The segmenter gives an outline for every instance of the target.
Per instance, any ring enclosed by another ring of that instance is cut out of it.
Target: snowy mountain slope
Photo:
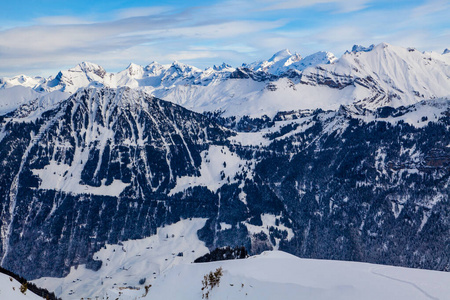
[[[24,272],[41,272],[50,267],[60,276],[65,264],[87,259],[87,253],[98,247],[96,239],[115,241],[121,235],[143,236],[155,232],[159,226],[179,220],[180,213],[186,217],[207,217],[211,215],[211,206],[215,206],[215,200],[193,199],[180,204],[176,199],[176,209],[166,204],[169,191],[176,185],[176,178],[198,174],[201,161],[200,153],[212,145],[223,145],[231,132],[200,115],[168,102],[155,99],[142,92],[128,88],[112,89],[101,89],[89,88],[80,91],[54,108],[32,119],[21,108],[1,118],[1,155],[4,162],[0,174],[2,253],[3,265],[16,264]],[[26,243],[21,246],[9,246],[10,242],[16,244],[8,236],[14,233],[13,224],[28,213],[16,214],[16,209],[33,198],[40,204],[27,206],[36,213],[47,215],[53,224],[48,227],[38,218],[31,218],[41,230],[33,226],[25,230],[28,234],[20,234],[19,239]],[[6,258],[24,245],[31,260],[42,265],[30,268],[14,258]],[[40,234],[48,231],[50,227],[61,230],[61,235],[54,240],[45,238]],[[65,246],[42,253],[42,250],[58,240]],[[134,229],[118,231],[109,226],[123,226],[134,224]],[[132,218],[126,217],[129,208],[137,213]],[[67,217],[66,207],[72,207],[73,217]],[[91,243],[89,237],[93,238],[94,245],[80,247],[79,244]],[[85,229],[89,230],[98,228],[97,233],[82,233]],[[54,219],[63,211],[65,221]],[[98,215],[91,217],[92,209],[97,210]],[[30,235],[34,236],[33,243],[28,239]],[[68,244],[60,238],[72,240]],[[88,209],[85,204],[96,206]]]
[[[28,103],[35,99],[39,98],[42,95],[31,88],[18,85],[10,88],[4,89],[0,89],[0,114],[5,114],[17,109],[20,105]]]
[[[10,79],[2,79],[1,89],[19,85],[26,86],[40,92],[60,91],[72,93],[82,87],[99,87],[103,86],[115,88],[123,86],[144,90],[151,95],[179,104],[198,112],[225,112],[224,116],[248,116],[259,117],[266,115],[272,117],[279,111],[313,108],[336,109],[342,104],[357,103],[368,108],[374,108],[386,105],[397,107],[414,103],[422,100],[446,97],[450,97],[450,55],[424,52],[383,44],[368,47],[354,46],[351,52],[347,52],[338,60],[330,52],[319,52],[304,58],[285,49],[274,54],[269,60],[250,64],[243,64],[243,68],[233,68],[225,64],[202,70],[177,62],[167,65],[162,65],[154,62],[145,67],[130,63],[127,69],[117,73],[107,73],[102,67],[95,64],[84,62],[69,70],[59,72],[55,78],[44,79],[21,76]],[[29,94],[22,102],[33,97]],[[5,102],[4,107],[11,106]]]
[[[6,300],[42,300],[43,298],[38,296],[32,292],[28,290],[23,293],[21,291],[21,284],[16,280],[11,277],[0,272],[0,298]]]
[[[27,87],[35,89],[39,88],[39,86],[45,83],[47,79],[40,77],[31,77],[24,75],[19,75],[11,78],[0,78],[0,88],[5,89],[3,88],[8,88],[16,86],[20,86]]]
[[[59,91],[47,92],[35,92],[33,89],[20,86],[16,86],[8,89],[0,89],[0,115],[4,115],[11,112],[16,111],[16,115],[22,118],[27,117],[31,120],[37,118],[43,113],[59,104],[59,103],[71,95],[68,93]]]
[[[277,112],[290,110],[323,108],[327,110],[332,109],[338,109],[341,104],[350,104],[362,95],[369,95],[366,90],[359,87],[349,86],[343,89],[333,89],[323,86],[313,86],[302,84],[294,84],[293,81],[287,78],[280,78],[270,82],[260,82],[250,79],[230,79],[219,84],[215,85],[201,86],[177,86],[171,89],[154,91],[153,93],[156,97],[170,101],[183,106],[189,109],[199,112],[213,112],[220,111],[224,117],[233,116],[241,117],[246,115],[252,117],[259,117],[266,115],[272,118]]]
[[[292,54],[288,49],[284,49],[274,54],[269,60],[265,61],[256,62],[249,64],[243,64],[243,66],[252,70],[258,72],[258,71],[267,72],[274,75],[278,75],[278,76],[287,71],[292,64],[300,61],[302,58],[298,53]]]
[[[96,260],[102,262],[100,269],[96,271],[89,269],[84,265],[73,267],[68,275],[62,278],[46,277],[33,281],[38,285],[43,286],[50,290],[55,291],[56,296],[66,300],[73,299],[103,297],[114,293],[118,294],[120,289],[128,287],[139,287],[142,293],[144,285],[153,284],[157,278],[162,276],[175,265],[192,263],[196,258],[208,253],[208,248],[197,238],[197,231],[204,226],[206,219],[186,219],[159,229],[156,234],[144,239],[127,241],[117,245],[106,245],[92,257]],[[145,279],[145,283],[139,283],[140,279]]]
[[[445,55],[423,53],[411,48],[406,49],[384,43],[362,50],[357,47],[354,51],[346,53],[332,65],[323,65],[306,69],[302,74],[301,83],[316,85],[325,85],[337,88],[341,88],[351,85],[361,85],[370,91],[370,96],[357,98],[356,103],[373,108],[387,105],[396,107],[411,104],[420,100],[444,97],[449,97],[450,85],[450,65]]]
[[[175,256],[170,250],[163,252],[148,240],[126,242],[121,246],[109,246],[98,253],[99,258],[107,265],[96,272],[88,270],[81,266],[65,278],[43,278],[35,281],[57,291],[57,295],[69,300],[84,297],[108,299],[201,299],[203,294],[209,290],[209,299],[299,299],[299,297],[315,300],[336,299],[350,300],[369,299],[396,299],[400,300],[421,299],[447,299],[450,289],[447,283],[450,278],[449,273],[352,262],[302,259],[280,251],[270,251],[242,260],[234,260],[206,263],[192,264],[190,259]],[[202,291],[203,276],[218,269],[222,267],[222,274],[219,285]],[[157,260],[164,255],[170,257],[171,264],[165,269],[158,268],[162,263]],[[174,237],[170,237],[164,242],[164,236],[159,236],[161,243],[168,243],[178,238],[178,231]],[[150,250],[146,247],[134,248],[129,246],[139,243],[153,246]],[[144,253],[153,251],[154,256],[148,256]],[[145,283],[138,283],[141,278],[146,278]],[[172,227],[168,227],[167,232],[173,232]],[[110,249],[117,249],[115,253]]]
[[[341,106],[337,111],[307,110],[279,112],[273,119],[245,120],[250,132],[233,132],[234,125],[224,118],[198,114],[169,102],[153,98],[145,92],[129,88],[90,88],[78,92],[48,111],[35,115],[25,106],[0,118],[0,224],[2,265],[31,279],[46,276],[66,276],[73,266],[84,264],[95,269],[93,254],[105,245],[147,237],[157,232],[163,226],[191,218],[206,218],[206,222],[197,236],[209,248],[244,245],[252,255],[271,249],[279,249],[304,257],[353,260],[445,270],[450,266],[447,245],[450,231],[445,212],[448,208],[448,177],[450,157],[449,103],[446,99],[424,101],[408,107],[384,107],[371,111],[358,105]],[[23,253],[27,253],[28,265],[20,264]],[[346,91],[320,86],[327,91]]]
[[[357,103],[370,109],[387,105],[396,107],[415,103],[422,100],[446,97],[450,97],[450,55],[424,52],[383,44],[368,47],[354,46],[351,52],[347,52],[338,60],[330,52],[319,52],[303,58],[297,54],[292,54],[286,49],[279,52],[266,61],[244,64],[243,67],[235,68],[225,64],[203,70],[178,62],[167,65],[162,65],[154,62],[144,67],[131,63],[126,70],[116,73],[107,73],[101,66],[84,62],[69,70],[59,72],[55,78],[43,79],[20,76],[10,79],[2,79],[1,89],[19,85],[29,87],[39,92],[61,91],[69,93],[73,93],[81,87],[108,87],[115,88],[125,86],[143,90],[152,95],[184,106],[198,112],[225,112],[225,116],[274,116],[278,111],[309,108],[336,109],[342,104]]]
[[[297,299],[302,298],[315,300],[336,299],[349,300],[370,299],[396,299],[400,300],[413,299],[446,299],[450,290],[446,283],[449,279],[449,274],[444,272],[436,272],[349,262],[301,259],[283,252],[265,252],[260,255],[243,260],[184,265],[177,266],[167,272],[166,276],[158,278],[144,299],[163,299],[167,297],[171,299],[198,299],[202,296],[201,283],[203,276],[222,266],[223,274],[219,285],[210,290],[209,299]],[[177,289],[166,288],[177,285]],[[124,299],[128,296],[124,293]]]

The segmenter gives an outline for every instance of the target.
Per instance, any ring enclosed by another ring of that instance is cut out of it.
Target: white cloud
[[[267,30],[272,30],[284,25],[285,21],[229,20],[219,20],[204,18],[199,20],[192,18],[185,11],[173,14],[141,17],[135,17],[106,22],[74,24],[76,19],[64,21],[63,17],[56,17],[40,19],[41,25],[21,27],[0,31],[0,75],[13,75],[7,72],[16,72],[21,65],[23,70],[40,64],[46,68],[53,65],[60,65],[75,64],[81,61],[89,60],[94,62],[109,61],[108,66],[114,60],[137,62],[143,55],[133,50],[138,49],[146,52],[147,63],[156,59],[161,59],[165,62],[175,60],[190,60],[199,61],[203,58],[217,57],[220,52],[214,53],[210,51],[183,51],[205,43],[229,41],[245,40],[249,35],[257,35]],[[63,26],[59,23],[68,23]],[[153,58],[148,54],[154,54]]]
[[[335,5],[337,9],[336,12],[341,13],[345,13],[357,11],[364,9],[371,0],[283,0],[279,1],[268,1],[269,3],[274,2],[263,8],[263,10],[283,10],[301,8],[305,7],[309,7],[322,4],[331,4]]]
[[[154,60],[165,63],[177,60],[193,64],[201,68],[224,61],[236,66],[244,62],[267,59],[276,51],[287,48],[304,56],[320,50],[330,51],[340,55],[354,44],[369,45],[373,43],[386,42],[401,46],[412,46],[422,50],[442,50],[449,46],[448,14],[450,9],[448,1],[432,0],[419,7],[411,5],[409,9],[395,9],[388,6],[383,9],[371,8],[369,0],[272,0],[250,1],[226,0],[208,6],[192,7],[184,10],[168,6],[141,7],[121,10],[105,11],[102,15],[60,16],[50,16],[34,19],[34,25],[0,29],[0,76],[10,76],[18,73],[39,74],[72,66],[82,61],[92,61],[112,70],[125,68],[129,61],[145,65]],[[316,21],[315,16],[321,16],[320,22]]]
[[[174,7],[168,6],[153,6],[149,7],[136,7],[118,10],[115,13],[118,19],[122,19],[135,17],[150,16],[159,15],[164,13],[168,13],[174,10]]]
[[[35,20],[38,24],[47,25],[71,25],[88,24],[93,22],[84,19],[72,16],[45,16],[47,17],[43,17],[35,19]]]
[[[417,7],[412,10],[412,16],[414,17],[418,17],[430,15],[444,11],[449,10],[450,6],[450,4],[448,0],[429,0],[424,3],[424,4]],[[448,14],[447,17],[449,18]]]

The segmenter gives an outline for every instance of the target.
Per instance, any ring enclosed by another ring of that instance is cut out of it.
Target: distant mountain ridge
[[[199,112],[222,112],[226,116],[248,116],[257,117],[267,115],[272,118],[278,111],[310,108],[337,109],[339,105],[355,103],[368,108],[374,108],[387,105],[395,107],[417,103],[421,100],[450,97],[450,54],[446,51],[442,54],[423,52],[410,48],[402,48],[383,43],[376,46],[365,47],[356,45],[339,59],[329,52],[319,52],[303,58],[298,54],[285,49],[274,54],[269,60],[245,64],[236,68],[224,64],[203,70],[178,62],[166,65],[154,62],[144,67],[132,63],[123,71],[116,73],[109,73],[100,66],[92,63],[84,62],[66,71],[59,72],[56,77],[47,79],[40,77],[33,78],[22,75],[11,78],[0,79],[0,105],[2,100],[1,90],[18,85],[32,89],[40,93],[47,93],[57,91],[71,94],[82,87],[108,87],[115,88],[125,86],[143,90],[151,95],[179,104],[189,109]]]

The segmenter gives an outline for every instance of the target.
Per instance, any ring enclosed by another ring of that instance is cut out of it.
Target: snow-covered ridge
[[[403,48],[384,43],[366,48],[356,45],[352,52],[347,52],[332,65],[323,65],[306,69],[302,74],[302,83],[316,85],[326,85],[337,88],[343,88],[349,86],[361,87],[370,93],[357,97],[356,102],[368,107],[374,108],[382,106],[391,106],[395,107],[412,104],[421,100],[441,98],[448,98],[450,94],[450,56],[446,54],[420,52],[413,48]]]
[[[218,79],[228,79],[236,69],[224,63],[219,66],[214,66],[203,70],[174,60],[173,64],[160,64],[154,61],[145,67],[132,63],[124,70],[117,73],[107,73],[103,67],[89,62],[83,62],[69,70],[61,71],[54,77],[46,78],[21,75],[10,78],[0,78],[0,89],[19,85],[31,88],[37,91],[51,91],[58,90],[73,93],[79,88],[91,85],[96,86],[102,85],[110,87],[120,87],[118,86],[165,88],[180,84],[208,85]],[[273,55],[269,60],[250,63],[243,63],[242,66],[255,72],[264,72],[279,76],[291,69],[302,70],[308,66],[331,63],[336,60],[333,54],[328,52],[318,52],[303,58],[298,53],[292,54],[287,48]]]
[[[402,48],[383,43],[376,46],[365,47],[356,45],[338,59],[331,53],[322,51],[303,58],[297,53],[292,54],[288,49],[281,50],[267,60],[244,64],[236,68],[226,64],[215,66],[203,70],[176,61],[166,65],[153,62],[146,66],[131,64],[123,71],[116,73],[108,73],[102,67],[92,63],[84,62],[71,69],[59,72],[55,78],[32,78],[24,75],[0,79],[0,91],[17,86],[22,86],[29,90],[22,103],[35,98],[34,92],[41,94],[56,91],[72,93],[83,87],[107,87],[116,88],[124,86],[142,90],[159,98],[170,101],[197,112],[212,111],[223,111],[225,116],[239,116],[248,115],[256,118],[265,115],[272,117],[279,111],[320,108],[336,110],[343,104],[357,103],[368,108],[374,108],[387,105],[396,107],[415,103],[422,100],[440,98],[450,98],[450,56],[447,50],[442,54],[431,52],[420,52],[412,48]],[[10,96],[0,95],[0,107],[14,108]]]

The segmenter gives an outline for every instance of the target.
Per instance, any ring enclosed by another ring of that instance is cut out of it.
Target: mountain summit
[[[152,95],[184,106],[198,112],[221,112],[226,116],[234,116],[240,118],[246,115],[254,117],[273,116],[280,110],[317,108],[326,109],[336,109],[343,104],[358,103],[361,107],[372,108],[387,105],[395,107],[412,104],[428,99],[445,98],[450,96],[450,60],[446,51],[442,54],[423,52],[410,48],[397,47],[386,43],[367,47],[356,45],[338,60],[332,53],[323,51],[304,57],[296,53],[292,54],[288,49],[281,50],[267,60],[244,64],[238,69],[224,63],[204,70],[176,61],[171,64],[164,65],[154,62],[145,67],[131,63],[125,70],[117,73],[107,73],[102,67],[92,63],[84,62],[69,70],[59,72],[56,77],[47,79],[22,76],[3,78],[0,82],[0,90],[19,85],[32,89],[39,93],[47,93],[55,91],[74,93],[80,88],[89,87],[108,87],[115,88],[125,86],[143,90]]]

